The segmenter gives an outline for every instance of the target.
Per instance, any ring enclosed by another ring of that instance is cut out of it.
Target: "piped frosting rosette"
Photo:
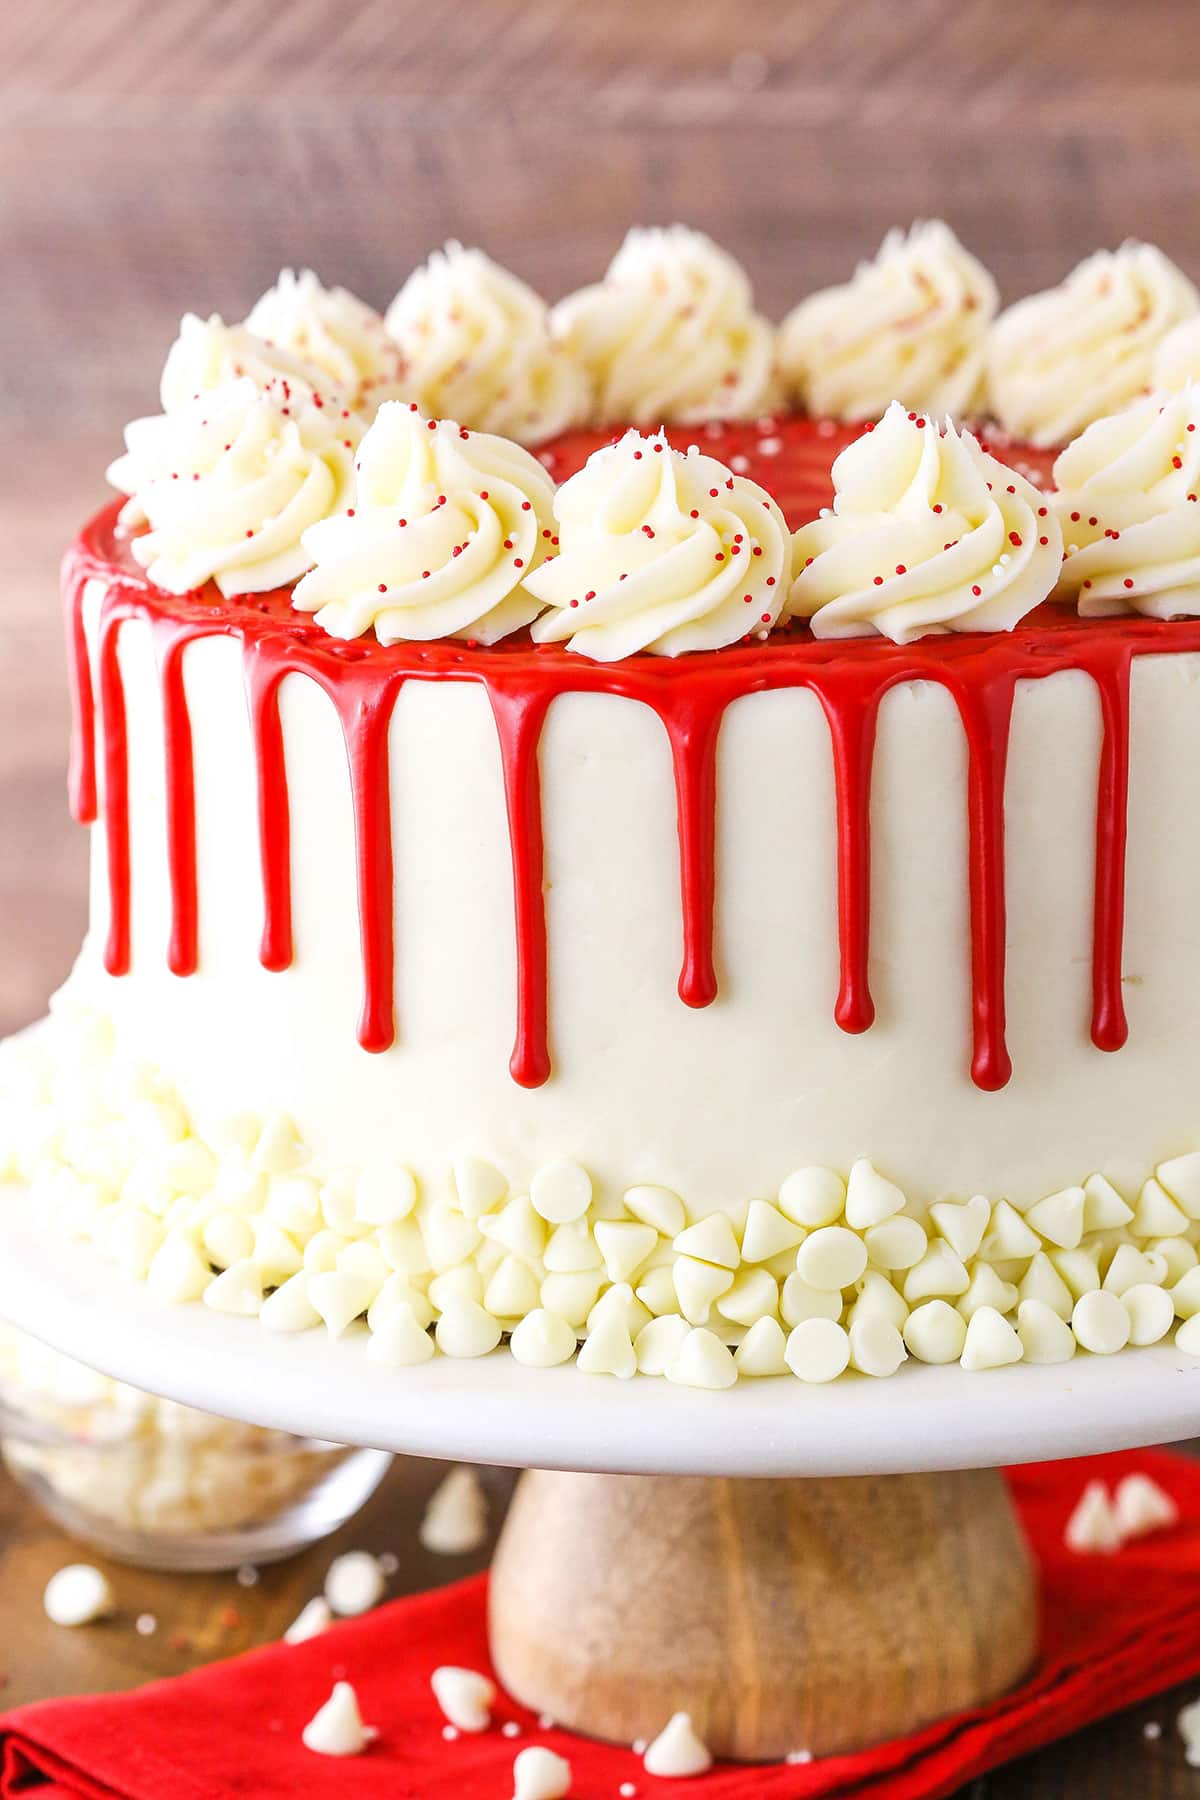
[[[346,288],[325,288],[312,270],[283,269],[274,285],[259,298],[245,321],[246,329],[273,348],[298,357],[321,372],[328,383],[351,395],[355,404],[371,413],[385,399],[407,394],[403,356],[388,334],[382,316]]]
[[[184,314],[177,337],[167,354],[160,382],[160,400],[164,414],[180,410],[197,397],[240,378],[250,379],[259,390],[270,395],[285,416],[297,414],[316,397],[319,409],[327,407],[336,412],[353,409],[354,393],[334,385],[319,367],[276,343],[268,343],[244,325],[227,325],[216,313],[204,319],[194,314]]]
[[[686,454],[673,449],[661,434],[646,438],[631,430],[616,444],[597,451],[558,491],[554,503],[562,549],[529,578],[530,592],[550,608],[531,628],[539,642],[559,641],[600,661],[611,661],[644,649],[666,655],[721,648],[751,633],[765,633],[778,619],[786,594],[791,564],[788,531],[780,509],[763,489],[690,446]]]
[[[387,327],[404,358],[408,391],[429,416],[452,417],[472,428],[505,435],[525,444],[548,439],[582,422],[587,413],[587,385],[581,368],[550,336],[548,307],[529,286],[481,252],[452,241],[411,274],[387,311]]]
[[[1130,402],[1152,386],[1156,350],[1173,327],[1200,311],[1200,295],[1180,270],[1152,245],[1128,241],[1115,252],[1097,252],[1078,265],[1060,286],[1019,301],[1000,316],[992,330],[988,358],[990,408],[1007,431],[1039,447],[1065,444],[1088,424]]]
[[[750,284],[739,264],[703,233],[679,226],[631,230],[601,282],[566,297],[552,310],[552,328],[573,358],[587,371],[593,394],[593,416],[599,423],[625,421],[639,426],[753,416],[768,403],[773,349],[773,328],[754,311]]]
[[[930,412],[962,415],[975,409],[981,397],[987,334],[999,300],[991,274],[964,248],[946,224],[935,221],[888,233],[875,260],[860,264],[850,282],[815,293],[798,305],[780,326],[778,360],[786,386],[811,414],[853,421],[874,418],[895,398]]]
[[[384,403],[360,446],[353,510],[314,526],[303,543],[311,570],[295,591],[292,602],[336,638],[353,639],[373,628],[381,643],[457,636],[490,644],[529,622],[541,607],[525,585],[550,545],[553,528],[553,485],[540,462],[507,439],[467,430],[454,421],[427,419],[414,404]]]
[[[1008,630],[1049,595],[1062,564],[1062,541],[1058,523],[1043,497],[1026,479],[983,450],[970,433],[943,426],[894,402],[880,421],[839,455],[833,466],[834,508],[798,531],[794,539],[795,574],[788,605],[790,614],[810,619],[815,636],[826,638],[882,634],[901,644],[932,633]]]
[[[109,467],[108,480],[132,498],[121,514],[124,524],[149,526],[132,540],[132,553],[159,587],[174,594],[191,591],[214,579],[223,596],[268,590],[295,580],[311,563],[301,541],[307,528],[347,505],[353,489],[353,452],[362,430],[359,419],[307,404],[287,417],[273,396],[260,391],[250,377],[222,383],[172,412],[132,422],[126,429],[126,453]]]
[[[1151,396],[1112,416],[1093,423],[1058,457],[1053,470],[1058,491],[1053,498],[1067,548],[1057,596],[1077,600],[1080,614],[1095,617],[1132,611],[1159,618],[1200,614],[1200,384],[1193,384],[1176,394]]]
[[[1177,391],[1200,380],[1200,313],[1174,327],[1159,344],[1153,361],[1152,384],[1155,391]]]

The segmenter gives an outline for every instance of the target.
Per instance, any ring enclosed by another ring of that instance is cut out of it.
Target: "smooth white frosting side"
[[[304,539],[305,563],[314,565],[295,590],[292,603],[334,636],[353,639],[373,628],[381,643],[462,635],[490,644],[531,620],[541,608],[524,584],[549,547],[553,526],[553,484],[538,459],[507,439],[466,429],[453,420],[428,420],[413,403],[385,402],[360,444],[353,508],[313,526]]]
[[[532,288],[477,249],[450,241],[410,275],[388,309],[386,324],[406,364],[407,391],[430,416],[451,417],[474,429],[505,435],[525,444],[548,439],[582,422],[587,415],[587,387],[581,368],[550,336],[548,308]]]
[[[599,422],[628,422],[641,426],[752,416],[767,403],[772,374],[773,330],[754,310],[749,279],[736,261],[702,232],[677,226],[630,230],[601,283],[575,292],[559,302],[551,314],[552,330],[587,372],[592,386],[594,418]]]
[[[1023,299],[1002,313],[992,329],[988,355],[988,381],[991,410],[1010,433],[1042,447],[1066,443],[1092,421],[1111,413],[1152,386],[1156,349],[1175,325],[1200,311],[1200,296],[1188,278],[1156,247],[1130,240],[1114,252],[1100,251],[1081,262],[1058,287]]]
[[[281,409],[298,409],[316,397],[321,406],[344,410],[354,405],[354,392],[331,381],[319,366],[278,343],[268,343],[245,325],[226,325],[217,313],[205,318],[189,313],[182,317],[179,333],[165,359],[160,384],[160,400],[164,414],[178,411],[198,396],[242,376],[273,397]]]
[[[798,531],[793,542],[796,573],[789,600],[789,613],[810,619],[816,637],[840,637],[882,633],[900,644],[934,632],[1009,630],[1052,591],[1061,563],[1062,543],[1058,523],[1041,495],[1026,479],[984,451],[970,433],[907,411],[896,401],[878,424],[843,451],[833,465],[834,508]]]
[[[1200,387],[1198,382],[1175,394],[1151,396],[1088,427],[1056,460],[1054,504],[1068,549],[1057,589],[1060,597],[1077,600],[1080,613],[1086,617],[1132,612],[1163,618],[1200,613]]]
[[[246,328],[274,347],[295,355],[314,365],[341,389],[351,393],[360,407],[372,410],[383,400],[409,393],[402,355],[390,338],[381,315],[344,287],[325,288],[312,270],[283,269],[275,285],[259,298],[245,321]]]
[[[848,283],[816,292],[792,309],[779,329],[778,362],[786,387],[813,415],[853,420],[875,418],[895,397],[914,407],[960,416],[975,410],[981,397],[987,333],[998,306],[998,292],[990,273],[967,251],[944,222],[932,221],[914,224],[909,232],[889,231],[874,261],[861,263]]]
[[[781,511],[764,490],[691,445],[685,455],[671,447],[663,436],[644,437],[631,430],[617,443],[598,451],[554,496],[561,549],[538,569],[527,585],[551,609],[531,628],[537,641],[559,641],[600,661],[610,661],[644,649],[667,655],[725,646],[753,632],[761,635],[777,621],[786,596],[791,565],[788,531]]]
[[[359,418],[309,404],[287,417],[273,396],[260,392],[251,378],[241,377],[206,392],[172,412],[132,422],[125,431],[126,453],[109,467],[108,480],[131,497],[121,522],[149,526],[132,540],[132,553],[157,585],[170,593],[186,593],[213,579],[223,595],[264,591],[294,581],[312,562],[301,543],[305,529],[347,505],[352,493],[354,448],[362,431]]]
[[[1167,333],[1158,346],[1154,358],[1151,384],[1156,391],[1176,391],[1200,379],[1200,314],[1184,320]]]

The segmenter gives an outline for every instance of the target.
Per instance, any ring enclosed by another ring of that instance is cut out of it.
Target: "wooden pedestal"
[[[775,1760],[802,1748],[820,1756],[866,1746],[996,1696],[1018,1681],[1035,1658],[1037,1614],[1032,1565],[1002,1481],[994,1472],[793,1480],[584,1475],[530,1471],[518,1487],[493,1566],[489,1604],[492,1651],[502,1684],[520,1701],[583,1733],[622,1743],[654,1737],[675,1710],[689,1711],[698,1732],[717,1757]]]

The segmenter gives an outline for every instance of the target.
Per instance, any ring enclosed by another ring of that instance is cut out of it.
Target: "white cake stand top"
[[[0,1188],[0,1317],[103,1373],[204,1410],[300,1434],[435,1458],[579,1471],[748,1476],[875,1474],[978,1467],[1067,1457],[1200,1436],[1200,1363],[1165,1345],[1051,1367],[1020,1366],[980,1373],[909,1363],[890,1379],[848,1376],[826,1387],[809,1387],[791,1377],[743,1382],[723,1393],[700,1392],[641,1376],[627,1382],[581,1374],[572,1365],[543,1371],[522,1368],[504,1351],[476,1361],[441,1357],[414,1369],[382,1370],[367,1362],[364,1331],[333,1342],[321,1329],[283,1338],[264,1331],[257,1322],[159,1302],[144,1285],[123,1279],[88,1246],[63,1241],[39,1228],[21,1189]]]

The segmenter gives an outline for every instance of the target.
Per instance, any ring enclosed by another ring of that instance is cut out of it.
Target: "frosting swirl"
[[[320,371],[327,381],[353,396],[353,403],[372,412],[381,401],[407,392],[403,358],[388,334],[382,316],[342,286],[326,289],[312,270],[283,269],[275,285],[258,299],[244,323],[247,329],[272,347],[300,358]]]
[[[628,421],[640,426],[751,416],[766,405],[770,387],[773,330],[754,310],[750,283],[738,263],[703,233],[676,226],[630,230],[601,283],[578,291],[558,303],[551,315],[552,330],[589,376],[593,392],[592,415],[597,422]]]
[[[386,324],[406,363],[407,389],[429,416],[454,418],[475,429],[505,435],[525,444],[548,439],[582,422],[587,412],[586,384],[581,369],[550,336],[548,307],[529,286],[481,252],[452,241],[411,274],[388,309]]]
[[[646,438],[631,430],[617,444],[599,450],[554,496],[562,547],[527,582],[535,597],[552,608],[531,627],[536,641],[567,641],[568,648],[607,662],[644,649],[671,656],[687,651],[719,648],[754,632],[761,634],[777,621],[784,602],[791,563],[787,528],[777,504],[759,487],[692,446],[684,454],[672,448],[661,434]]]
[[[988,380],[992,411],[1009,432],[1042,447],[1065,443],[1091,422],[1116,410],[1152,386],[1154,353],[1171,328],[1200,309],[1200,297],[1190,281],[1154,246],[1130,241],[1114,252],[1099,251],[1078,265],[1059,287],[1028,297],[1006,310],[993,326],[988,355]]]
[[[1159,344],[1154,357],[1152,376],[1152,384],[1155,391],[1177,391],[1200,379],[1200,314],[1184,320],[1169,331]]]
[[[240,377],[249,378],[259,390],[270,395],[282,409],[298,409],[310,403],[315,395],[322,404],[339,409],[353,406],[353,394],[330,383],[318,366],[276,343],[268,343],[244,325],[226,325],[216,313],[205,319],[191,313],[183,315],[178,336],[166,356],[160,383],[160,400],[164,414],[178,411],[199,396]]]
[[[540,608],[524,585],[551,542],[554,487],[541,464],[523,448],[499,437],[470,431],[453,421],[425,419],[414,403],[385,402],[360,445],[353,510],[315,525],[303,539],[307,562],[315,566],[296,587],[292,602],[336,638],[356,638],[372,628],[382,643],[456,636],[491,644],[529,621]]]
[[[894,397],[913,407],[958,416],[976,410],[981,393],[987,333],[999,299],[992,277],[942,222],[928,222],[888,233],[874,261],[861,263],[848,283],[820,291],[801,302],[780,326],[778,361],[786,385],[811,414],[853,421],[877,417]]]
[[[1132,611],[1160,618],[1200,614],[1200,384],[1194,383],[1176,394],[1151,396],[1112,416],[1092,423],[1056,460],[1054,504],[1068,548],[1056,597],[1077,600],[1081,616],[1101,616]]]
[[[931,633],[1010,629],[1051,592],[1061,565],[1062,537],[1054,515],[1031,483],[984,451],[973,437],[948,421],[943,428],[893,402],[879,423],[840,453],[833,466],[834,508],[795,533],[795,576],[787,610],[811,620],[814,636],[828,638],[880,633],[901,644]]]
[[[246,376],[213,388],[169,413],[132,422],[126,429],[126,454],[110,465],[108,479],[132,499],[121,514],[123,524],[148,524],[148,530],[132,539],[132,553],[159,587],[170,593],[190,592],[212,578],[223,595],[265,591],[291,582],[311,564],[300,540],[308,527],[347,504],[353,486],[353,450],[362,429],[359,419],[309,405],[286,417],[275,399]]]

